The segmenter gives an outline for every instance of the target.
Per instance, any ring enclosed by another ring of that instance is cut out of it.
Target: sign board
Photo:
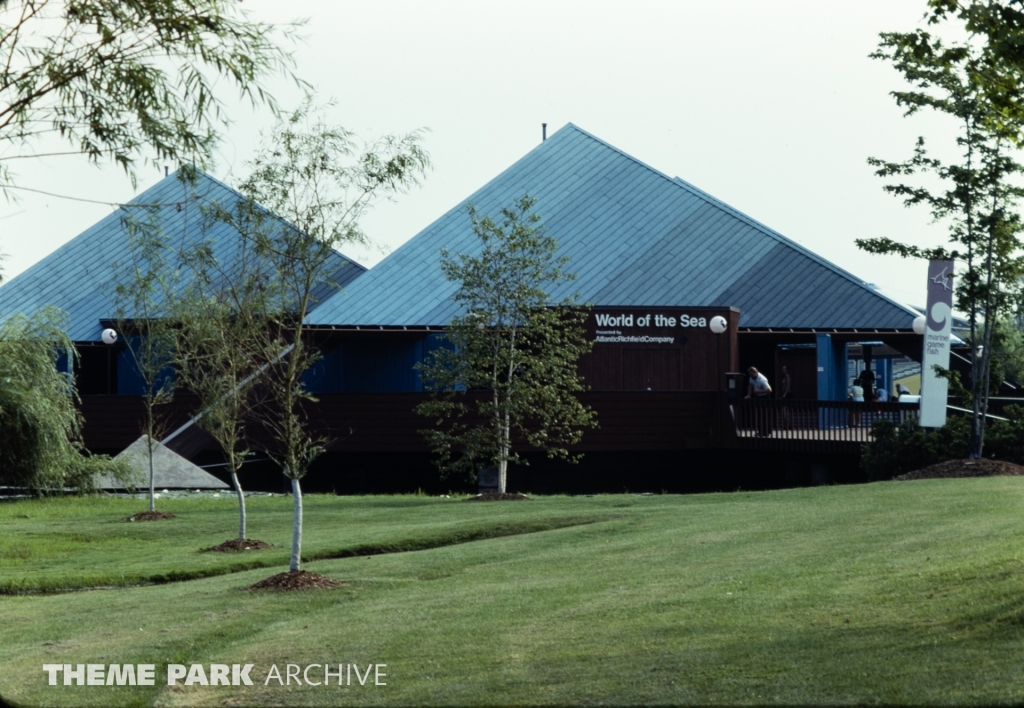
[[[603,311],[595,311],[592,316],[594,321],[594,344],[630,344],[675,345],[685,344],[688,339],[687,334],[707,329],[709,320],[706,314],[695,314],[673,311]]]
[[[630,306],[597,306],[590,309],[585,326],[586,336],[593,345],[593,351],[581,358],[579,371],[591,390],[645,391],[721,390],[725,387],[724,374],[737,366],[734,355],[739,311],[724,307]]]
[[[936,375],[934,366],[949,369],[953,292],[953,261],[940,261],[934,260],[929,262],[927,299],[921,381],[921,402],[920,425],[924,427],[942,427],[946,421],[946,410],[948,395],[948,381]]]

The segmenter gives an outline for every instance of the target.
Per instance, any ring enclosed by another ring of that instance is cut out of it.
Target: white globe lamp
[[[116,343],[118,339],[118,335],[116,331],[112,329],[108,328],[104,329],[101,335],[101,339],[104,344],[111,345]]]
[[[728,324],[725,318],[721,316],[716,316],[710,319],[709,327],[714,334],[720,334],[726,331],[728,327]]]
[[[913,330],[916,334],[921,335],[925,334],[926,326],[926,319],[924,315],[920,315],[914,319],[913,324]]]

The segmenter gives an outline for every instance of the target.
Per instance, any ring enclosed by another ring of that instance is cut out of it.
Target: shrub
[[[88,491],[94,487],[96,474],[106,472],[127,483],[133,474],[127,465],[115,462],[103,456],[88,456],[81,441],[82,418],[75,406],[73,382],[68,375],[57,370],[54,359],[59,350],[71,351],[71,344],[62,328],[63,316],[58,309],[46,309],[31,318],[16,314],[0,324],[0,485],[26,488],[36,491],[70,489]]]
[[[876,420],[871,428],[874,441],[863,446],[860,466],[870,481],[885,480],[942,461],[967,458],[969,449],[970,419],[965,416],[949,417],[945,426],[927,432],[917,424],[917,419],[904,420],[898,427],[886,420]],[[990,420],[987,424],[983,450],[985,457],[1024,464],[1024,408],[1010,405],[1004,414],[1009,420]]]

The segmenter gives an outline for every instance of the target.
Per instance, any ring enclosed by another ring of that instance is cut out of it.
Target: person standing
[[[861,423],[861,409],[865,401],[865,389],[862,384],[862,380],[859,376],[853,382],[850,393],[850,397],[853,404],[851,412],[851,423],[853,427],[860,427]]]
[[[874,385],[876,381],[876,376],[870,366],[870,363],[867,363],[866,368],[861,372],[860,377],[861,383],[864,390],[865,401],[874,401]]]
[[[889,402],[890,398],[888,390],[882,386],[875,389],[875,394],[874,401],[878,403],[884,403]],[[878,406],[875,410],[876,413],[883,418],[890,418],[888,412],[883,410],[883,406]]]
[[[746,399],[751,399],[756,407],[754,411],[756,428],[760,437],[770,437],[772,433],[770,402],[769,398],[772,390],[767,378],[754,367],[749,367],[748,372],[748,391]]]
[[[781,368],[781,375],[779,381],[780,388],[778,398],[781,401],[780,406],[780,427],[784,429],[788,429],[792,427],[790,416],[790,412],[787,404],[790,397],[792,388],[791,377],[787,366],[783,365]]]

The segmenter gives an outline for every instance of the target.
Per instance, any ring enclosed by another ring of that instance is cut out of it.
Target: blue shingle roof
[[[868,329],[910,329],[915,312],[885,297],[849,273],[677,177],[672,179],[570,123],[383,260],[351,286],[329,299],[308,318],[315,325],[444,326],[459,312],[451,298],[458,286],[445,280],[439,268],[439,251],[444,246],[454,253],[476,253],[480,249],[465,208],[472,202],[481,214],[494,214],[526,193],[538,199],[535,209],[559,244],[559,254],[572,257],[567,269],[577,274],[577,281],[560,286],[550,294],[555,301],[578,291],[584,301],[600,306],[734,306],[741,309],[740,327],[761,328]]]
[[[200,208],[215,202],[229,211],[242,197],[239,193],[201,171],[196,171],[194,180],[180,179],[179,173],[172,174],[16,277],[0,286],[0,318],[17,313],[30,314],[45,306],[54,305],[65,311],[69,318],[69,336],[76,342],[99,341],[102,330],[101,320],[113,319],[118,313],[114,289],[128,271],[128,233],[125,224],[129,214],[141,220],[153,220],[171,249],[186,249],[191,244],[207,243],[221,262],[229,263],[241,238],[239,232],[224,222],[204,220]],[[365,271],[364,267],[338,253],[331,267],[334,283],[345,286]],[[136,313],[124,312],[125,317],[132,318]],[[323,293],[324,301],[330,293]]]

